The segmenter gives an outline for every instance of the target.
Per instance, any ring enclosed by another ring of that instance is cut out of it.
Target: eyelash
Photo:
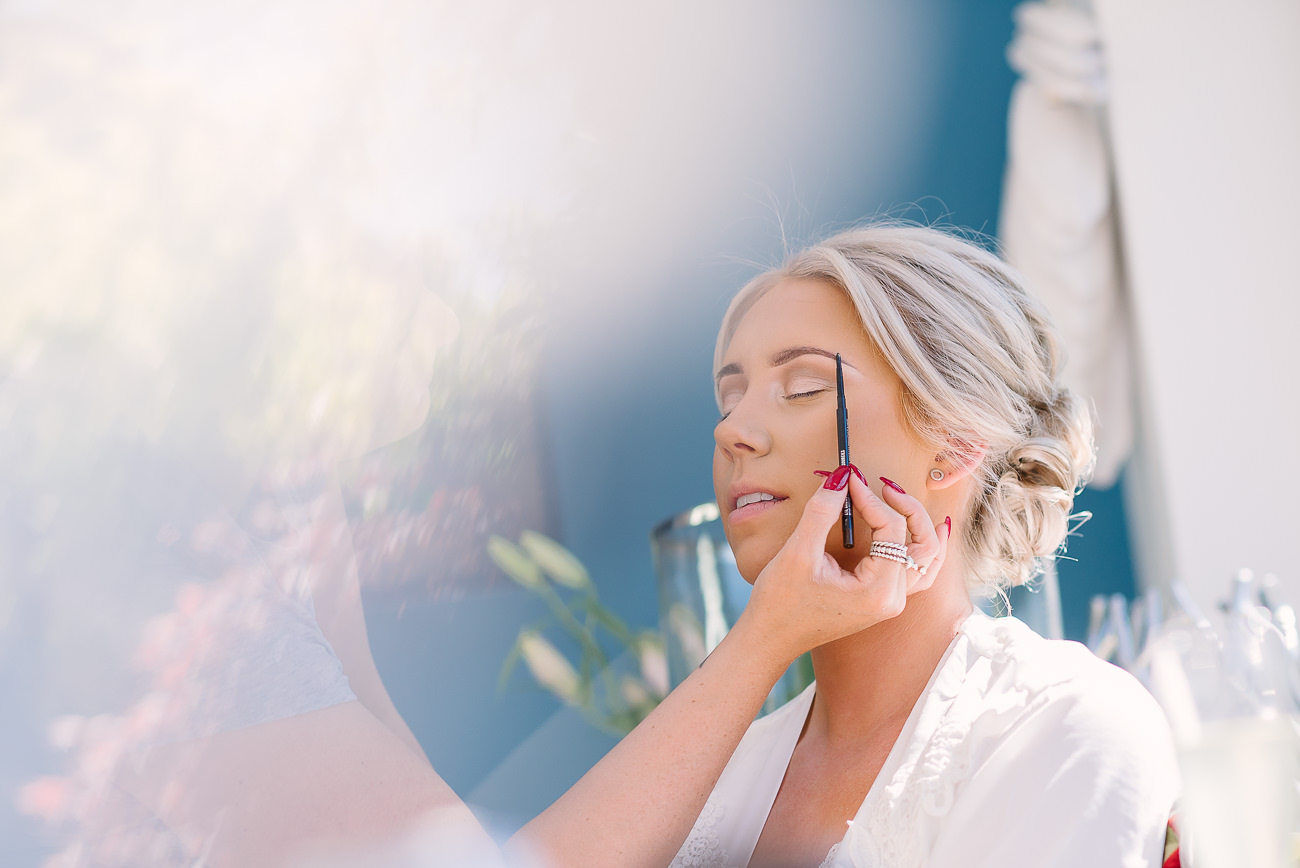
[[[823,388],[803,392],[790,394],[785,396],[788,399],[798,399],[810,397],[829,391]],[[727,419],[730,414],[730,412],[721,415],[715,423],[715,427]]]
[[[824,392],[829,390],[822,388],[812,390],[798,393],[795,393],[784,396],[788,399],[793,399],[810,397]]]

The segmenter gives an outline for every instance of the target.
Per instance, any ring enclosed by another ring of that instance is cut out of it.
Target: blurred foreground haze
[[[250,534],[252,549],[274,547],[280,510],[336,468],[345,490],[376,661],[396,704],[446,781],[507,831],[541,809],[610,745],[519,675],[498,693],[495,679],[520,627],[539,617],[538,602],[504,580],[483,555],[487,535],[536,528],[559,538],[588,565],[605,601],[637,627],[657,622],[647,536],[658,520],[711,498],[712,340],[727,299],[755,269],[824,230],[882,212],[994,231],[1003,155],[1010,3],[972,10],[957,1],[667,4],[378,2],[0,2],[0,683],[7,711],[0,719],[0,862],[35,866],[57,838],[13,810],[20,785],[67,769],[77,737],[138,701],[153,676],[139,650],[149,631],[225,570],[205,530],[223,521]],[[76,819],[68,791],[26,791],[24,809],[50,819]],[[1115,576],[1131,585],[1119,524]]]

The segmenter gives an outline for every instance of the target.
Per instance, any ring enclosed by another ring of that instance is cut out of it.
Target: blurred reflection
[[[818,187],[841,166],[912,158],[905,131],[926,128],[924,102],[883,81],[904,60],[923,91],[935,65],[897,38],[924,29],[925,14],[840,3],[830,18],[778,3],[665,4],[654,11],[569,0],[538,9],[519,2],[274,2],[97,4],[88,0],[20,0],[0,7],[0,681],[7,713],[0,716],[0,852],[4,861],[35,866],[56,846],[59,864],[238,864],[288,853],[308,841],[366,841],[412,825],[424,810],[446,805],[433,827],[482,840],[393,708],[371,658],[359,598],[365,581],[426,598],[504,580],[486,562],[488,536],[549,529],[534,371],[541,322],[560,295],[565,339],[585,369],[550,406],[569,432],[592,430],[593,390],[613,396],[645,392],[595,360],[613,349],[639,364],[623,322],[671,270],[664,252],[738,219],[719,203],[752,196],[775,164],[784,179],[796,151]],[[683,353],[654,339],[656,359]],[[797,104],[800,124],[771,107]]]
[[[669,687],[676,687],[705,660],[739,618],[753,588],[740,574],[733,553],[724,534],[716,502],[707,502],[664,520],[651,532],[651,544],[659,595],[660,631],[664,639]],[[773,687],[760,714],[772,712],[796,696],[813,681],[811,657],[805,654],[795,661]]]
[[[431,811],[470,848],[486,844],[481,828],[435,773],[389,698],[370,655],[340,465],[345,470],[363,559],[396,563],[470,527],[481,538],[504,517],[483,504],[518,459],[510,426],[527,413],[474,404],[478,391],[509,380],[527,389],[531,323],[522,264],[505,239],[555,215],[563,89],[512,50],[487,58],[459,41],[490,30],[503,48],[528,35],[528,17],[486,7],[467,18],[448,6],[396,2],[380,5],[284,3],[198,9],[143,2],[115,11],[58,3],[6,7],[0,33],[0,275],[6,312],[0,325],[0,425],[5,584],[0,596],[1,670],[15,714],[4,726],[3,792],[56,836],[59,865],[267,864],[322,846],[382,840],[417,826]],[[405,452],[370,454],[421,429],[433,403],[437,418]],[[459,479],[431,469],[458,454]],[[462,330],[476,345],[447,351]],[[9,819],[0,837],[21,840]]]

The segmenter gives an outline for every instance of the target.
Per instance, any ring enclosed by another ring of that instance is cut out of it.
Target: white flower
[[[578,590],[590,586],[590,580],[586,569],[568,550],[549,538],[533,531],[524,531],[519,539],[522,548],[527,551],[535,563],[558,583],[566,587]]]
[[[567,702],[577,705],[581,691],[581,680],[577,672],[564,656],[549,642],[539,634],[533,631],[525,631],[520,634],[518,641],[521,655],[537,682]]]

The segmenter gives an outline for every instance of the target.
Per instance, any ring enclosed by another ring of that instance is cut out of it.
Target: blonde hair
[[[755,277],[735,297],[726,312],[716,346],[714,367],[717,371],[741,318],[765,292],[787,279],[818,279],[843,290],[854,304],[866,334],[902,382],[901,413],[914,432],[949,462],[961,467],[985,453],[971,475],[976,484],[967,515],[958,525],[966,547],[971,589],[1022,585],[1041,571],[1041,559],[1054,556],[1065,540],[1074,497],[1087,479],[1094,461],[1091,416],[1084,404],[1059,381],[1065,350],[1044,308],[1024,289],[1017,274],[994,254],[950,232],[913,225],[879,224],[845,231],[795,254],[782,266]]]

